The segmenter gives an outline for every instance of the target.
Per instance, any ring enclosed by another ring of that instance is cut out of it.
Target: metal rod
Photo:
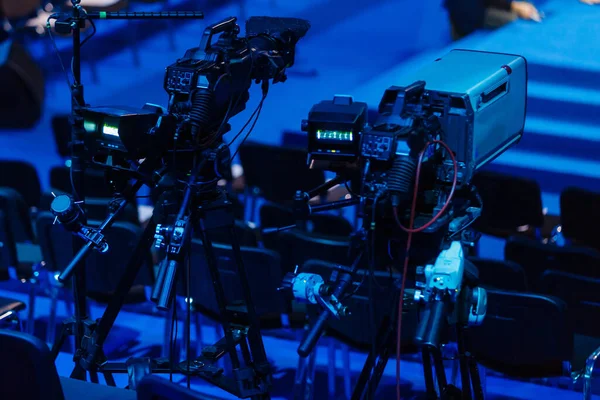
[[[310,208],[311,213],[327,211],[346,207],[358,204],[360,203],[360,200],[356,198],[351,198],[353,199],[348,199],[322,204],[315,205],[311,205]]]
[[[169,12],[91,12],[86,14],[89,19],[120,19],[131,20],[154,19],[204,19],[204,13],[195,11],[173,11]]]

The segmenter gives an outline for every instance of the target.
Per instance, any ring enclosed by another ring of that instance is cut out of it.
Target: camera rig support
[[[238,38],[239,27],[233,17],[207,27],[199,47],[187,50],[185,56],[166,69],[165,89],[169,95],[168,114],[158,106],[148,105],[136,113],[117,107],[91,108],[84,105],[78,72],[75,85],[81,98],[74,97],[73,116],[74,148],[91,152],[92,160],[86,160],[90,165],[123,174],[125,187],[106,220],[97,228],[86,227],[85,214],[76,200],[79,186],[75,185],[74,199],[64,195],[54,198],[51,208],[58,221],[86,242],[58,279],[64,281],[74,274],[77,286],[78,306],[74,323],[66,321],[62,334],[52,348],[56,357],[66,336],[75,332],[77,346],[72,377],[85,380],[87,371],[96,383],[98,371],[104,373],[107,383],[114,386],[113,372],[130,373],[130,388],[135,388],[140,372],[180,372],[189,377],[198,376],[240,398],[268,399],[271,385],[271,368],[267,358],[238,240],[235,236],[232,204],[217,184],[230,161],[229,146],[223,142],[223,134],[229,130],[228,119],[245,109],[252,80],[261,84],[264,102],[271,78],[274,83],[286,81],[285,69],[293,65],[295,45],[311,26],[307,21],[291,18],[254,17],[247,21],[245,38]],[[186,282],[185,297],[190,299],[190,269],[189,256],[191,237],[194,230],[200,235],[218,304],[225,337],[212,346],[205,347],[200,358],[192,359],[190,349],[191,300],[187,302],[187,360],[180,363],[161,360],[109,364],[102,347],[154,240],[165,252],[151,297],[160,309],[166,309],[173,303],[176,281],[185,265]],[[85,258],[93,250],[108,250],[103,234],[143,183],[148,185],[161,195],[154,213],[130,257],[124,272],[101,319],[93,323],[85,313]],[[211,238],[213,229],[228,229],[243,294],[244,306],[227,305]],[[182,18],[202,18],[201,13],[110,13],[88,14],[73,0],[73,16],[52,15],[62,21],[62,27],[74,30],[75,63],[79,72],[79,29],[87,19]],[[226,354],[231,358],[233,377],[214,364]],[[78,154],[76,169],[83,166],[83,154]],[[212,43],[213,35],[221,33],[217,43]],[[238,347],[243,358],[243,366],[237,351]],[[83,185],[82,170],[78,182]]]
[[[396,281],[392,304],[398,304],[401,295],[407,307],[421,309],[421,318],[415,334],[415,342],[421,346],[425,380],[428,398],[435,399],[483,399],[483,393],[476,362],[468,350],[467,327],[480,325],[485,317],[487,306],[487,292],[477,285],[477,269],[464,259],[462,240],[453,240],[445,243],[433,264],[417,267],[417,275],[421,277],[415,289],[409,289],[402,293],[400,283]],[[310,356],[318,341],[325,331],[330,318],[344,318],[352,312],[341,300],[347,297],[353,285],[354,277],[360,267],[360,262],[368,236],[374,234],[373,226],[366,224],[355,236],[354,246],[362,249],[350,268],[341,266],[335,282],[325,282],[320,275],[296,270],[284,277],[281,289],[288,290],[297,301],[317,305],[322,308],[298,347],[298,354],[303,358]],[[363,400],[372,399],[383,373],[398,335],[396,313],[392,310],[388,318],[384,319],[377,332],[375,351],[370,352],[352,394],[352,400]],[[297,192],[295,199],[296,218],[307,218],[311,213],[342,208],[361,203],[355,198],[342,201],[310,206],[308,200],[323,193],[345,179],[338,175],[327,183],[309,192]],[[451,326],[455,326],[462,385],[460,390],[448,382],[443,364],[442,349],[443,332]],[[456,215],[452,222],[462,221],[465,215]],[[279,231],[292,228],[296,225],[280,228]],[[434,371],[437,382],[439,393],[434,382]],[[265,229],[270,233],[275,233],[276,229]]]
[[[81,0],[71,0],[73,11],[69,14],[54,13],[48,18],[47,29],[50,29],[50,19],[56,19],[55,29],[60,33],[72,35],[72,67],[73,81],[70,87],[71,101],[71,170],[73,197],[78,204],[85,201],[85,183],[86,155],[85,142],[86,133],[82,111],[86,104],[84,98],[84,87],[81,81],[81,28],[85,27],[86,20],[107,19],[204,19],[204,14],[200,12],[154,12],[150,13],[110,12],[87,13],[81,5]],[[75,335],[76,352],[92,322],[88,319],[86,302],[87,292],[86,288],[85,257],[76,257],[69,272],[61,275],[63,282],[73,274],[75,267],[79,266],[73,277],[73,293],[75,301],[75,313],[73,317],[63,323],[62,333]],[[95,235],[99,230],[89,230],[87,235],[77,235],[73,237],[73,247],[74,255],[84,255],[94,246],[100,245],[102,241],[101,236]],[[63,198],[56,205],[58,211],[57,218],[61,217],[60,213],[68,210],[80,212],[81,208],[70,204],[71,200]],[[70,377],[82,380],[86,380],[86,371],[77,367]],[[81,223],[85,224],[85,213],[81,212],[78,218]],[[52,352],[57,356],[60,346],[55,345]],[[112,223],[113,217],[108,219],[107,228]],[[97,380],[96,374],[91,374],[92,380]],[[62,215],[63,219],[69,215]]]

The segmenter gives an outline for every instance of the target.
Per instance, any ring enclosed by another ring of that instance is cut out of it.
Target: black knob
[[[81,226],[80,220],[83,215],[83,212],[80,206],[68,195],[60,195],[55,197],[51,204],[50,210],[60,223],[64,225],[66,229],[74,231],[78,230]]]
[[[293,286],[294,282],[295,278],[296,280],[297,275],[293,273],[287,273],[284,277],[281,284],[281,289],[284,290],[291,290]]]

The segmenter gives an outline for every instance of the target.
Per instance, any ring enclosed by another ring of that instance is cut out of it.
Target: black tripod
[[[86,320],[84,337],[75,356],[76,365],[72,376],[90,372],[94,381],[97,372],[103,372],[109,384],[114,384],[111,374],[131,372],[132,364],[108,363],[103,350],[103,345],[132,286],[153,241],[157,238],[163,243],[167,254],[161,265],[152,296],[159,308],[168,309],[173,300],[177,277],[182,275],[182,266],[186,264],[187,299],[190,295],[190,267],[188,261],[192,231],[196,230],[200,234],[218,305],[225,337],[213,345],[204,348],[200,357],[191,360],[189,348],[191,301],[188,301],[187,330],[187,360],[176,365],[165,360],[154,360],[148,366],[151,372],[166,373],[173,369],[188,376],[198,376],[241,398],[270,399],[271,371],[260,332],[259,320],[254,308],[246,271],[241,255],[239,243],[234,233],[234,220],[232,208],[224,193],[214,185],[208,188],[203,184],[195,184],[198,172],[210,157],[206,157],[192,173],[185,188],[178,212],[175,216],[167,212],[162,218],[173,223],[159,225],[153,216],[129,259],[126,269],[102,317],[95,323]],[[241,306],[229,306],[226,301],[216,257],[212,246],[211,232],[218,229],[229,229],[233,253],[236,262],[245,304]],[[226,376],[223,370],[215,366],[216,362],[228,353],[233,370],[233,377]],[[94,245],[83,248],[70,266],[64,270],[70,272]],[[117,209],[104,222],[97,233],[111,224],[117,214]],[[53,348],[56,353],[69,332],[65,330]],[[243,367],[237,352],[238,344],[244,361]],[[137,191],[139,182],[130,187],[132,192]],[[125,198],[120,204],[119,211],[128,202]]]
[[[73,196],[77,203],[85,201],[85,145],[84,141],[86,134],[81,109],[86,106],[84,98],[84,88],[81,82],[81,28],[85,27],[86,20],[109,19],[201,19],[205,16],[200,12],[132,13],[123,12],[115,13],[111,12],[93,13],[86,13],[80,5],[81,0],[71,0],[72,6],[72,14],[53,14],[48,18],[56,20],[55,28],[58,33],[67,34],[72,34],[73,44],[72,68],[73,82],[70,88],[71,94],[71,174],[73,189]],[[84,338],[94,325],[87,314],[87,296],[85,262],[85,255],[94,246],[102,242],[102,236],[89,237],[83,241],[77,237],[73,237],[73,246],[75,257],[69,270],[65,270],[59,277],[59,281],[64,282],[70,278],[78,264],[81,264],[73,276],[73,292],[75,307],[74,317],[64,322],[61,337],[53,347],[53,355],[57,356],[66,335],[75,335],[76,354]],[[71,202],[66,202],[62,211],[81,211],[79,221],[85,225],[85,215],[79,207],[75,207]],[[104,222],[103,229],[111,225],[115,215],[126,205],[127,201],[122,201],[115,209],[115,213]],[[71,375],[73,379],[86,380],[85,370],[76,368]],[[92,381],[97,382],[97,375],[93,370],[90,374]],[[107,382],[114,383],[111,378],[107,376]],[[48,21],[47,29],[51,28]],[[140,181],[138,188],[142,186]],[[91,235],[95,232],[89,231]]]
[[[462,387],[460,390],[453,385],[448,383],[444,366],[441,346],[429,343],[423,345],[421,349],[427,400],[441,400],[480,400],[484,399],[476,361],[468,351],[467,333],[465,326],[457,325],[456,330],[458,342],[458,354],[460,366]],[[397,329],[392,318],[385,318],[377,333],[377,344],[375,353],[370,352],[360,374],[352,396],[352,400],[366,400],[375,399],[375,393],[396,342]],[[434,377],[434,370],[439,392],[436,388]]]

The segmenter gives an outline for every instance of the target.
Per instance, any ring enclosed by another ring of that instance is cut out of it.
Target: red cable
[[[407,237],[401,287],[398,311],[397,343],[396,354],[396,390],[397,400],[401,400],[400,391],[400,362],[401,334],[403,303],[406,277],[409,261],[409,254],[413,233],[421,232],[430,226],[445,212],[451,201],[457,185],[458,171],[458,165],[455,157],[449,146],[442,141],[438,140],[434,140],[427,143],[419,156],[413,192],[413,198],[409,222],[409,226],[407,229],[400,223],[397,206],[393,209],[395,220],[399,227],[408,234]],[[448,153],[453,161],[454,173],[453,181],[451,190],[445,203],[441,210],[427,223],[420,227],[415,229],[413,228],[415,215],[420,174],[422,162],[425,152],[429,146],[436,143],[442,145]]]

